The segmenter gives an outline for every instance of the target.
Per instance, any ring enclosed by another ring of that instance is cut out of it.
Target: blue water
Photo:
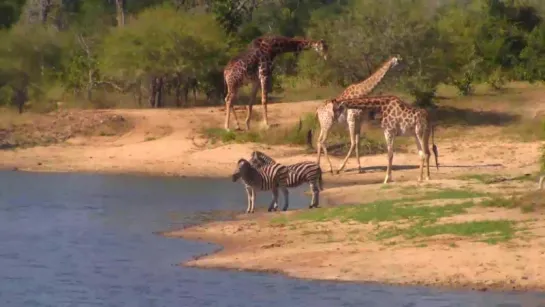
[[[541,306],[545,306],[545,295],[532,293],[520,294],[463,291],[449,292],[433,289],[297,280],[278,275],[217,270],[205,270],[181,267],[176,265],[198,254],[214,250],[218,246],[162,237],[153,233],[209,219],[229,218],[233,211],[242,213],[246,208],[246,197],[242,185],[225,180],[131,176],[0,172],[0,307],[23,306],[128,306],[306,306]],[[303,192],[307,186],[291,192],[290,208],[307,207],[309,199]],[[259,193],[255,208],[266,208],[271,194]]]

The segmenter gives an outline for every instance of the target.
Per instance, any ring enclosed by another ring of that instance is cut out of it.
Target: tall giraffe
[[[255,39],[251,42],[246,50],[242,53],[230,60],[224,69],[224,78],[227,88],[227,93],[225,98],[226,110],[224,129],[229,130],[229,125],[230,113],[232,112],[234,116],[237,130],[240,129],[236,115],[232,104],[237,95],[240,88],[247,83],[251,83],[252,87],[249,103],[247,107],[246,127],[249,131],[252,108],[259,86],[261,89],[261,99],[264,115],[264,124],[268,128],[267,99],[267,85],[270,81],[272,76],[272,62],[277,55],[290,52],[298,52],[309,49],[313,49],[327,61],[328,44],[323,40],[312,40],[293,38],[281,36],[263,36]]]
[[[393,146],[395,137],[411,134],[415,137],[418,153],[421,159],[419,181],[423,181],[423,170],[424,162],[426,162],[426,180],[430,180],[429,163],[430,156],[429,143],[430,132],[432,139],[432,149],[434,154],[437,169],[439,169],[438,156],[437,147],[434,142],[434,128],[430,120],[428,112],[424,109],[412,106],[406,103],[396,96],[389,95],[387,96],[370,96],[362,98],[352,99],[334,99],[331,101],[335,114],[341,114],[348,109],[355,109],[368,112],[373,111],[382,114],[381,127],[383,128],[388,150],[388,164],[384,183],[391,181],[392,177]]]
[[[345,99],[360,98],[369,94],[380,82],[388,71],[395,66],[403,59],[398,55],[390,58],[377,70],[368,78],[361,82],[353,84],[346,88],[336,99]],[[333,173],[333,168],[331,162],[327,153],[327,149],[325,143],[329,132],[335,122],[340,121],[339,118],[334,116],[333,107],[332,102],[327,102],[319,107],[316,111],[320,126],[320,133],[317,142],[317,163],[320,164],[321,152],[322,147],[329,164],[331,173]],[[337,172],[338,173],[344,168],[347,161],[355,147],[358,169],[361,173],[361,167],[359,153],[359,141],[362,111],[355,109],[348,109],[346,114],[339,114],[346,117],[351,143],[349,151]],[[311,131],[309,131],[308,141],[311,142]]]

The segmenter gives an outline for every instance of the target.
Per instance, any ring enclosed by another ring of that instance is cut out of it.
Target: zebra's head
[[[262,159],[263,154],[259,151],[253,151],[251,155],[250,163],[255,167],[260,167],[264,162]]]
[[[251,167],[250,162],[244,159],[239,159],[237,163],[237,167],[232,175],[232,181],[235,182],[241,177],[243,172],[249,167]]]

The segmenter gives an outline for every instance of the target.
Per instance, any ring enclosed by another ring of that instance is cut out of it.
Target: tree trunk
[[[88,76],[87,93],[87,98],[86,96],[87,101],[91,101],[92,99],[92,92],[94,85],[94,77],[93,79],[94,72],[91,68],[88,72]]]
[[[157,102],[156,98],[157,92],[157,87],[156,82],[157,78],[156,77],[152,77],[150,81],[150,85],[149,102],[151,108],[156,108],[157,106]]]
[[[119,27],[123,27],[125,23],[125,19],[124,10],[125,5],[124,0],[116,0],[116,14],[117,26]]]
[[[163,94],[163,89],[164,81],[165,77],[158,77],[157,80],[156,88],[157,94],[156,103],[158,108],[160,108],[164,107]]]
[[[137,94],[137,102],[139,107],[142,107],[142,80],[140,79],[138,79],[136,86],[137,86],[137,90],[136,88]]]

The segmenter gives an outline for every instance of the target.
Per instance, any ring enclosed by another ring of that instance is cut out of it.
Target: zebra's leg
[[[271,212],[274,208],[275,210],[275,204],[277,207],[278,195],[278,189],[279,188],[275,187],[272,189],[273,197],[272,202],[270,204],[268,210],[268,212]]]
[[[283,206],[283,211],[287,211],[287,210],[289,206],[289,192],[287,188],[286,187],[282,187],[282,191],[284,195],[285,203],[284,208]]]
[[[250,187],[246,187],[247,199],[247,208],[246,213],[250,213],[250,211],[252,204],[252,191]]]

